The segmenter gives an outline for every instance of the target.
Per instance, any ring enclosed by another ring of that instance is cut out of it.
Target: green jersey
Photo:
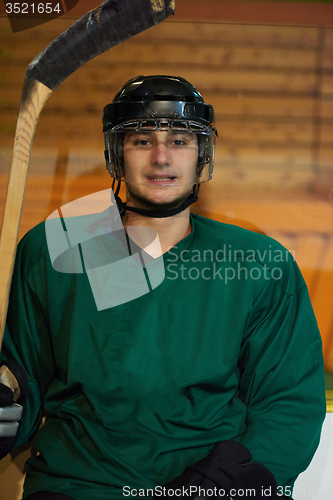
[[[35,455],[26,464],[25,495],[40,490],[52,490],[69,494],[78,500],[109,500],[138,494],[167,482],[207,454],[215,442],[234,439],[244,444],[250,451],[254,460],[267,466],[275,476],[281,492],[308,466],[317,447],[325,411],[324,377],[321,340],[305,283],[293,257],[285,248],[269,237],[192,214],[192,232],[163,256],[165,275],[160,284],[135,299],[98,310],[87,272],[61,272],[52,266],[43,223],[31,230],[19,244],[13,280],[2,358],[17,360],[27,371],[29,382],[29,396],[20,428],[17,446],[34,438]],[[101,238],[106,263],[109,243],[119,248],[118,260],[129,255],[120,243],[115,241],[113,234],[105,233]],[[39,426],[45,412],[47,416],[44,426]]]

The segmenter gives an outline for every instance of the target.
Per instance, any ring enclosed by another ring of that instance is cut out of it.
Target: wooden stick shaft
[[[47,99],[52,92],[49,88],[36,80],[30,80],[23,94],[16,130],[12,161],[9,178],[1,232],[0,247],[0,277],[1,281],[0,292],[0,348],[1,348],[7,313],[9,294],[18,238],[19,234],[21,215],[27,179],[30,158],[34,135],[38,119],[41,111]]]

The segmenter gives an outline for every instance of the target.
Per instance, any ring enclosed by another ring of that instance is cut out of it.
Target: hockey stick
[[[29,64],[25,78],[16,130],[13,154],[7,190],[0,244],[0,275],[1,279],[0,296],[0,347],[1,347],[7,311],[9,294],[18,238],[22,208],[34,133],[40,113],[46,101],[50,95],[70,74],[93,58],[121,42],[162,21],[174,12],[175,0],[107,0],[98,7],[85,15],[70,27],[52,42]]]

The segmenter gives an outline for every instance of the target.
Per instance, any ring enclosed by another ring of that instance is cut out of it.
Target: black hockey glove
[[[168,498],[177,494],[178,499],[208,499],[212,498],[226,500],[244,500],[246,495],[257,500],[270,498],[276,500],[289,497],[277,496],[277,484],[275,478],[268,468],[258,463],[251,462],[251,454],[244,446],[233,440],[217,442],[213,447],[208,456],[191,466],[186,467],[182,475],[167,483],[164,488],[155,494],[154,498]]]
[[[27,376],[24,369],[20,365],[14,361],[7,361],[0,365],[0,459],[6,456],[14,446],[16,441],[19,426],[23,413],[23,409],[27,396]]]

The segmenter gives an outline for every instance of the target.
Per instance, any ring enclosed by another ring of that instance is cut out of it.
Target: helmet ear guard
[[[202,175],[203,170],[207,164],[208,166],[207,181],[211,180],[213,172],[213,165],[215,146],[215,142],[217,135],[216,129],[212,127],[212,131],[213,135],[211,136],[202,135],[198,135],[198,142],[199,148],[198,161],[197,172],[199,179]]]
[[[124,134],[116,134],[104,133],[105,145],[105,151],[104,151],[106,163],[106,167],[110,174],[113,179],[123,180],[123,144]],[[123,137],[118,137],[121,135]]]

